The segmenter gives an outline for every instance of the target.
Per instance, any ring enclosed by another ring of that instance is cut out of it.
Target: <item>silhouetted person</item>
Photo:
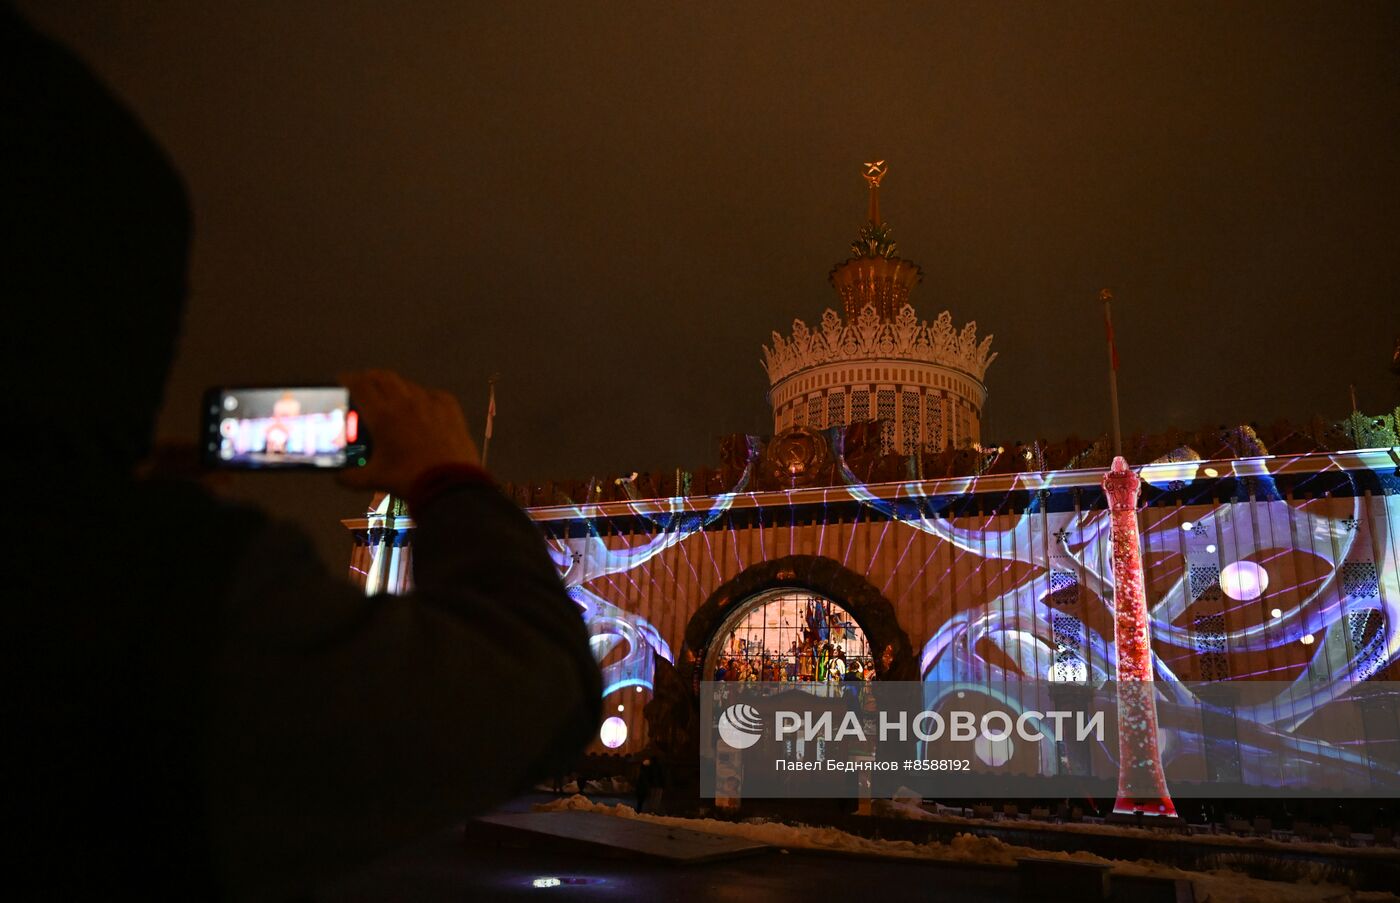
[[[567,767],[598,725],[600,680],[577,608],[567,596],[534,526],[486,478],[456,401],[383,371],[345,377],[376,443],[371,465],[347,476],[350,486],[388,490],[407,499],[416,522],[414,593],[374,600],[323,571],[305,535],[256,511],[223,506],[191,483],[136,481],[173,354],[186,286],[190,218],[181,180],[153,140],[83,65],[0,5],[0,193],[7,378],[0,396],[9,530],[6,537],[9,684],[21,717],[8,723],[11,884],[35,883],[44,898],[135,899],[286,898]]]
[[[644,812],[644,807],[653,782],[653,774],[652,759],[648,757],[643,759],[639,765],[635,787],[636,812]]]

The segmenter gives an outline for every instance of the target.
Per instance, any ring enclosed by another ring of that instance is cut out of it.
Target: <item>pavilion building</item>
[[[917,318],[910,297],[923,271],[899,255],[878,210],[883,164],[867,164],[871,210],[849,257],[829,274],[840,303],[812,329],[800,321],[764,349],[774,423],[772,436],[733,436],[722,443],[720,468],[673,481],[627,479],[509,488],[539,525],[564,583],[583,614],[604,678],[604,711],[596,751],[681,750],[701,682],[721,678],[832,680],[832,675],[994,688],[1011,679],[1079,683],[1113,679],[1117,665],[1111,517],[1101,478],[1110,462],[1100,442],[1082,449],[984,448],[980,444],[991,340],[943,313],[930,324]],[[1309,733],[1326,721],[1298,707],[1303,694],[1321,711],[1352,684],[1394,674],[1400,641],[1400,413],[1374,418],[1357,415],[1343,429],[1262,436],[1249,427],[1137,443],[1125,452],[1142,484],[1135,516],[1141,540],[1141,589],[1151,627],[1145,667],[1179,699],[1193,698],[1193,682],[1270,680],[1296,689],[1257,709],[1259,731],[1286,733],[1325,765],[1327,738]],[[379,498],[365,517],[344,520],[354,539],[350,576],[372,594],[411,588],[412,515],[393,499]],[[1169,778],[1252,786],[1275,781],[1271,764],[1183,733],[1163,745]],[[1005,752],[1008,769],[1027,776],[1084,765],[1025,745]]]

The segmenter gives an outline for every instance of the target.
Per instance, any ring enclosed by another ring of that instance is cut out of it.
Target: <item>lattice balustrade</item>
[[[1192,601],[1198,600],[1217,601],[1222,597],[1219,584],[1220,568],[1214,565],[1194,565],[1190,567],[1189,578],[1189,590]]]
[[[1348,635],[1356,662],[1357,675],[1360,680],[1370,679],[1384,667],[1387,632],[1385,628],[1385,618],[1379,610],[1370,610],[1348,612],[1346,620]]]
[[[827,398],[827,412],[826,423],[828,427],[847,424],[846,413],[846,392],[833,391]]]
[[[1084,660],[1085,636],[1085,629],[1081,620],[1074,616],[1055,612],[1051,620],[1054,649],[1051,679],[1058,682],[1081,682],[1088,679],[1087,665]]]
[[[851,394],[851,423],[861,423],[871,419],[870,396],[870,391],[856,391]]]
[[[926,448],[933,451],[941,451],[945,446],[943,431],[942,401],[941,397],[930,395],[925,398],[924,427],[924,443]]]
[[[917,392],[906,391],[901,395],[901,440],[900,453],[909,454],[914,452],[919,448],[920,404],[920,398]]]
[[[895,452],[895,442],[894,423],[896,415],[896,398],[895,391],[891,389],[880,389],[877,393],[877,406],[876,417],[884,422],[881,431],[881,454],[889,454]]]
[[[1076,575],[1072,571],[1052,570],[1049,579],[1049,591],[1045,601],[1057,606],[1073,605],[1078,601],[1079,593],[1079,583]]]
[[[1342,590],[1344,595],[1359,599],[1377,597],[1379,593],[1379,576],[1376,566],[1373,562],[1363,562],[1355,561],[1342,564],[1341,569]]]
[[[1198,656],[1198,663],[1200,670],[1200,679],[1207,681],[1228,679],[1229,669],[1225,636],[1226,626],[1223,614],[1197,616],[1193,622],[1193,643]]]

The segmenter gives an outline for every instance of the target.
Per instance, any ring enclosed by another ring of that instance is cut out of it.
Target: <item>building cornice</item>
[[[1031,493],[1077,489],[1100,490],[1104,468],[988,475],[808,488],[747,493],[634,500],[576,505],[531,507],[525,510],[535,522],[573,521],[633,515],[656,516],[707,512],[722,500],[727,510],[780,507],[785,508],[807,504],[828,504],[853,498],[894,501],[939,496],[1005,495],[1014,492]],[[1197,460],[1155,463],[1132,468],[1143,481],[1154,486],[1263,477],[1299,477],[1326,472],[1369,471],[1400,474],[1400,449],[1366,449],[1351,451],[1214,460]]]

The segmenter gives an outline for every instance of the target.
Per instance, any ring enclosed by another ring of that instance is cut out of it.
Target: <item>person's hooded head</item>
[[[0,200],[6,259],[0,274],[3,284],[7,381],[1,402],[8,435],[6,457],[40,475],[58,471],[69,484],[126,477],[147,451],[174,351],[186,291],[190,214],[183,183],[165,154],[132,113],[69,51],[34,31],[7,4],[0,4]]]

